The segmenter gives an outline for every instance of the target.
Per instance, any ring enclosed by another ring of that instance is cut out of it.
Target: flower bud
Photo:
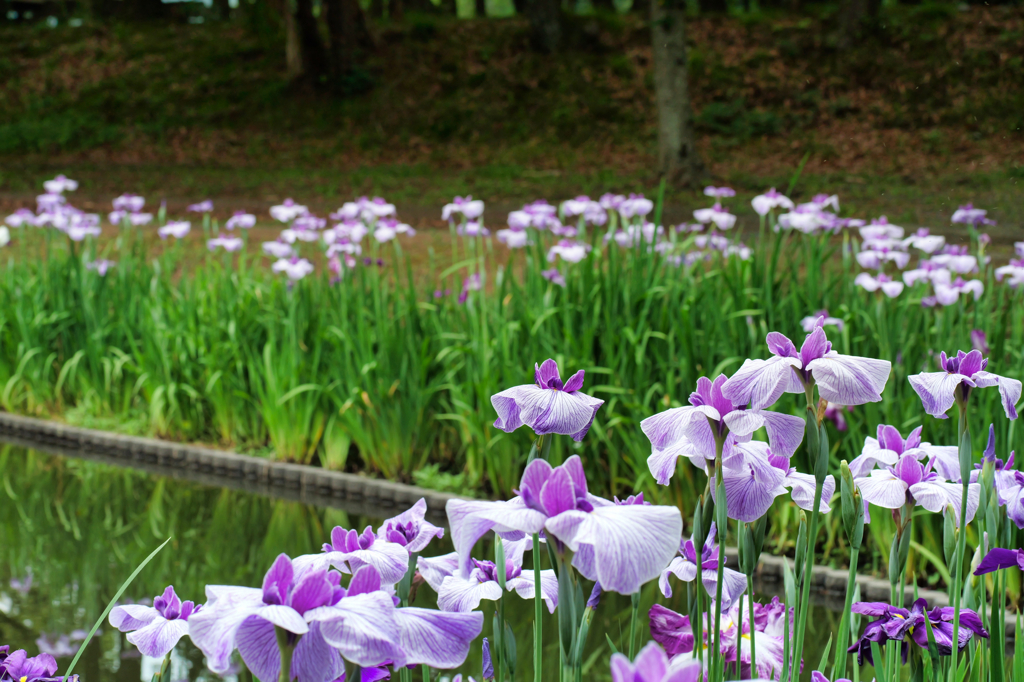
[[[805,511],[799,510],[799,526],[795,550],[795,561],[796,583],[802,584],[804,568],[806,564],[805,560],[807,548],[807,521]]]
[[[970,431],[964,430],[959,446],[958,452],[960,469],[961,482],[966,484],[969,481],[971,472],[973,468],[973,454],[971,446]]]
[[[946,565],[952,567],[954,561],[959,530],[956,526],[955,521],[955,516],[956,512],[952,504],[948,504],[944,516],[943,551]]]

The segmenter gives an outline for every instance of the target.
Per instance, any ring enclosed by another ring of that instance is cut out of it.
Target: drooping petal
[[[656,642],[650,642],[637,655],[633,665],[635,678],[639,680],[661,682],[668,671],[669,660],[662,648]]]
[[[989,551],[981,561],[975,571],[974,575],[981,575],[989,573],[1005,568],[1019,566],[1020,551],[1000,548],[994,548]]]
[[[172,650],[183,636],[187,635],[189,630],[187,621],[178,619],[170,620],[159,618],[142,628],[128,634],[126,639],[138,648],[141,653],[152,658],[163,658]]]
[[[593,565],[584,576],[601,584],[602,589],[629,595],[635,592],[646,582],[656,579],[677,552],[682,531],[682,518],[677,508],[668,506],[644,505],[612,505],[596,508],[581,520],[572,512],[548,520],[547,531],[576,551],[588,545],[593,551]],[[574,558],[574,565],[583,570]]]
[[[955,392],[958,386],[966,377],[959,374],[952,374],[944,372],[919,373],[908,377],[910,384],[921,399],[925,412],[932,416],[941,417],[953,406],[955,400]]]
[[[209,669],[219,674],[229,670],[231,653],[235,648],[236,633],[243,622],[262,608],[262,592],[257,588],[232,588],[224,586],[208,586],[206,591],[208,598],[206,606],[191,616],[188,621],[190,638],[206,657]],[[253,600],[253,592],[257,596]]]
[[[344,659],[364,667],[381,665],[393,661],[401,661],[403,656],[400,644],[400,635],[395,615],[394,604],[390,596],[382,592],[343,598],[335,607],[323,607],[307,614],[307,618],[320,621],[320,632],[327,643],[338,650]]]
[[[747,586],[745,575],[727,567],[723,571],[723,582],[722,605],[723,611],[727,611],[746,590]],[[717,570],[702,569],[702,583],[708,595],[713,599],[717,596]]]
[[[773,466],[763,457],[748,456],[739,467],[725,469],[723,476],[726,496],[727,517],[744,522],[754,522],[767,512],[776,497],[787,492],[783,486],[785,475],[781,470]],[[712,490],[714,493],[716,484],[712,483]]]
[[[876,506],[891,509],[898,509],[906,503],[906,497],[908,486],[888,469],[883,470],[877,469],[870,472],[870,476],[856,479],[855,482],[865,501]]]
[[[812,361],[805,367],[810,371],[817,385],[821,398],[839,405],[857,405],[881,401],[881,392],[884,388],[891,370],[891,363],[885,360],[845,355],[832,351],[822,357]]]
[[[112,627],[116,628],[122,632],[128,632],[141,629],[155,620],[161,618],[160,614],[155,608],[139,604],[127,604],[121,606],[117,606],[112,609],[109,615],[108,621]]]
[[[978,387],[998,386],[1003,407],[1007,417],[1012,420],[1018,416],[1015,406],[1020,399],[1022,391],[1022,381],[997,375],[984,371],[978,371],[971,377]]]
[[[458,562],[459,560],[457,552],[452,552],[448,554],[435,557],[417,557],[417,569],[426,582],[436,592],[439,590],[444,578],[455,573],[458,569]]]
[[[750,404],[753,409],[767,408],[776,402],[784,392],[803,393],[803,388],[793,370],[802,368],[799,358],[774,356],[767,360],[757,360],[747,359],[738,371],[726,381],[723,387],[723,395],[735,404],[740,405]]]
[[[798,473],[800,472],[792,471],[786,476],[784,486],[790,488],[792,500],[801,508],[808,511],[813,511],[813,502],[816,490],[816,481],[813,475]],[[829,503],[835,492],[836,484],[833,475],[827,475],[823,483],[819,509],[820,513],[826,514],[831,511]]]
[[[652,446],[655,450],[666,448],[685,436],[685,430],[690,421],[695,418],[704,419],[703,415],[697,414],[692,406],[675,407],[646,418],[641,421],[641,429],[651,442]]]
[[[671,561],[667,568],[663,570],[659,580],[659,587],[663,595],[667,598],[671,598],[673,593],[669,579],[670,575],[674,575],[681,580],[685,582],[691,582],[696,578],[697,572],[697,566],[694,562],[686,560],[684,557],[676,556]]]
[[[558,602],[558,582],[554,571],[550,569],[541,570],[541,580],[542,598],[545,602],[550,613],[554,613]],[[535,598],[535,589],[534,574],[532,570],[525,570],[519,576],[508,581],[507,588],[513,590],[522,598],[528,600]]]
[[[274,680],[280,677],[281,659],[274,628],[270,622],[255,616],[250,616],[238,628],[236,639],[237,648],[247,668],[259,680]]]
[[[483,599],[495,601],[501,598],[503,592],[497,582],[491,581],[480,582],[472,576],[468,579],[464,579],[457,574],[444,579],[438,592],[438,606],[442,611],[457,612],[469,612],[475,610]]]
[[[910,486],[909,491],[914,498],[918,505],[935,513],[941,513],[948,505],[952,505],[954,509],[954,519],[958,527],[960,526],[960,517],[963,487],[961,484],[936,481],[922,482]],[[980,502],[980,484],[968,484],[967,517],[967,524],[973,520]]]
[[[410,607],[395,610],[395,616],[400,634],[400,644],[405,655],[401,665],[424,665],[437,669],[452,669],[464,664],[472,642],[482,631],[484,617],[482,613],[445,613],[430,609]]]
[[[693,651],[695,640],[689,617],[677,613],[659,604],[654,604],[649,611],[649,620],[652,639],[659,643],[666,650],[667,654],[673,657]]]
[[[589,429],[598,410],[604,401],[593,398],[581,392],[568,393],[555,389],[546,389],[533,385],[524,385],[509,389],[498,394],[491,400],[499,414],[499,420],[502,424],[496,422],[495,426],[507,431],[512,431],[511,424],[517,421],[530,427],[539,435],[556,433],[571,436],[575,441],[580,441]],[[518,417],[514,418],[514,413],[505,402],[496,400],[499,396],[503,398],[512,398],[518,410]],[[502,418],[503,409],[507,417],[503,422]]]
[[[291,666],[291,676],[299,682],[332,682],[344,674],[344,665],[340,655],[335,649],[325,642],[320,631],[320,622],[312,622],[309,632],[300,639],[294,650]]]
[[[491,530],[498,532],[519,531],[529,534],[537,533],[543,529],[546,517],[543,513],[526,507],[518,497],[506,502],[471,501],[452,499],[446,505],[453,545],[461,561],[460,570],[462,576],[468,579],[472,566],[471,553],[474,545],[484,534]]]

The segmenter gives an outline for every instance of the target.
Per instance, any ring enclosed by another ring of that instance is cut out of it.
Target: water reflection
[[[173,583],[180,597],[202,603],[205,584],[259,585],[272,560],[282,551],[292,556],[319,551],[334,525],[360,529],[383,520],[364,512],[324,507],[239,490],[213,486],[5,445],[0,450],[0,642],[34,653],[45,645],[65,669],[81,638],[131,571],[169,535],[174,539],[137,578],[123,601],[146,601]],[[116,631],[105,624],[76,669],[86,682],[149,682],[161,662],[145,658]],[[590,632],[587,679],[609,680],[607,634],[614,643],[624,642],[628,627],[629,599],[605,594]],[[506,607],[519,647],[518,678],[532,678],[532,604],[512,596]],[[820,606],[811,613],[808,624],[805,678],[820,659],[826,642],[837,628],[838,614]],[[221,680],[205,668],[201,654],[186,638],[174,652],[170,682]],[[556,679],[558,662],[557,626],[553,617],[545,623],[545,657],[550,679]],[[676,599],[664,601],[653,582],[643,590],[643,612],[656,600],[675,610],[684,611],[685,590],[676,590]],[[460,672],[480,680],[481,652],[476,647]],[[437,597],[425,583],[417,591],[416,606],[435,607]],[[425,554],[438,555],[452,551],[447,539],[432,544]],[[252,677],[241,666],[224,680],[248,682]],[[493,605],[485,601],[485,634],[489,635]],[[489,547],[480,547],[480,556],[489,556]],[[767,598],[775,586],[765,585]]]

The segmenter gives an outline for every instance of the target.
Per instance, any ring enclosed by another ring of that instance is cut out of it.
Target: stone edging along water
[[[116,465],[217,486],[232,488],[324,506],[341,507],[352,513],[381,517],[402,511],[423,497],[427,501],[429,515],[435,520],[446,521],[444,509],[448,500],[461,497],[423,488],[303,465],[270,461],[262,458],[149,438],[133,437],[0,412],[0,439],[53,454],[85,457]],[[818,595],[837,600],[845,598],[848,571],[815,565],[812,575],[812,587]],[[887,580],[858,575],[862,601],[890,601],[890,587]],[[762,580],[775,583],[783,580],[783,562],[792,560],[767,555],[762,557],[758,570]],[[934,590],[918,590],[932,607],[948,605],[947,594]],[[736,563],[735,548],[727,548],[729,564]],[[908,588],[905,600],[908,604],[913,598],[913,590]],[[1008,636],[1012,637],[1013,627],[1008,617]]]

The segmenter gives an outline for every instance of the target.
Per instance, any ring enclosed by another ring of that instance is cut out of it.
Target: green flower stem
[[[543,666],[543,611],[544,605],[541,587],[541,561],[539,533],[534,533],[532,537],[533,549],[533,559],[535,586],[534,659],[535,682],[541,682]]]
[[[279,676],[279,682],[291,682],[291,665],[293,653],[299,637],[295,637],[295,641],[290,641],[293,635],[279,626],[275,626],[275,633],[280,655],[281,662]]]
[[[859,553],[859,548],[851,547],[850,552],[850,563],[847,588],[837,641],[832,679],[840,679],[845,677],[848,656],[847,649],[849,644],[851,612],[854,593],[856,589],[856,576]]]
[[[753,576],[748,573],[747,578],[748,610],[751,631],[750,636],[751,670],[751,679],[756,679],[757,674],[756,653],[754,630],[754,601],[753,596],[754,592],[753,585]]]

